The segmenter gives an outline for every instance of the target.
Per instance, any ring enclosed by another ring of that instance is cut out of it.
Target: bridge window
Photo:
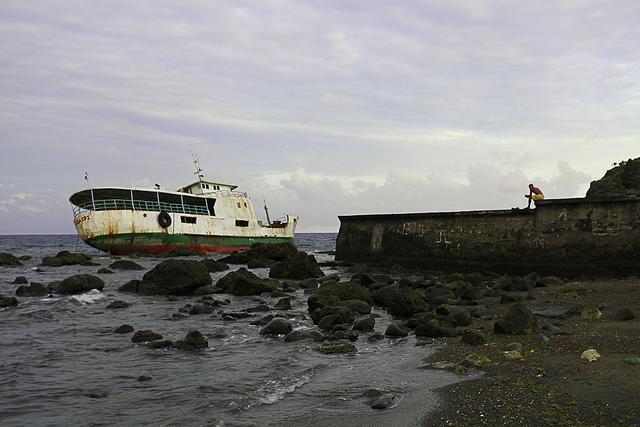
[[[184,216],[180,216],[181,220],[182,223],[195,224],[197,219],[197,217]]]
[[[236,220],[235,222],[237,227],[248,227],[249,223],[249,221],[247,220]]]

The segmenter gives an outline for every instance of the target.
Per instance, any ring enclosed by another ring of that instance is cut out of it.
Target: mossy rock
[[[194,260],[186,260],[170,259],[160,263],[144,275],[142,281],[137,287],[137,292],[144,295],[192,295],[197,288],[211,284],[212,280],[206,265]]]
[[[109,265],[109,268],[113,270],[142,270],[146,269],[142,266],[132,261],[128,260],[118,260]]]
[[[63,280],[56,289],[57,293],[68,294],[77,294],[86,292],[94,289],[101,290],[104,288],[104,281],[98,277],[91,275],[84,274],[80,275],[74,275]]]
[[[87,263],[91,262],[91,257],[87,255],[79,253],[72,253],[66,250],[58,252],[55,256],[51,257],[44,257],[42,261],[42,265],[46,266],[57,267],[68,265],[77,265],[81,264],[86,265],[90,265]],[[90,264],[93,265],[99,265],[97,264]]]
[[[277,290],[277,282],[267,279],[262,279],[244,268],[229,273],[218,281],[216,286],[225,293],[227,293],[238,296],[258,295],[264,292],[271,292]]]
[[[270,270],[269,277],[284,279],[301,280],[314,277],[320,277],[324,276],[314,257],[303,252],[299,252],[294,256],[290,257],[273,265]]]
[[[22,264],[18,258],[11,254],[6,252],[0,252],[0,266],[21,266]]]

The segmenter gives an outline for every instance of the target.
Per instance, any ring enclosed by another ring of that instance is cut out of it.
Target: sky
[[[43,234],[74,233],[69,195],[86,187],[85,170],[91,186],[179,187],[194,181],[192,153],[196,153],[208,180],[236,184],[251,197],[260,215],[264,197],[273,217],[289,213],[300,215],[300,232],[338,232],[340,214],[448,211],[524,207],[528,183],[538,185],[548,198],[583,197],[591,180],[600,178],[613,163],[640,156],[640,2],[632,1],[318,1],[39,1],[0,1],[0,234]]]

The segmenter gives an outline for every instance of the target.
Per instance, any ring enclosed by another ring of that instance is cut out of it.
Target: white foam
[[[258,401],[262,404],[270,405],[276,403],[284,398],[288,394],[295,392],[295,390],[310,382],[314,374],[313,370],[309,369],[301,374],[299,377],[286,377],[279,380],[270,380],[258,390],[258,393],[264,392],[268,393],[266,395],[258,398]]]
[[[105,294],[100,291],[96,289],[92,290],[82,294],[74,295],[68,298],[73,302],[83,305],[92,304],[105,297]]]

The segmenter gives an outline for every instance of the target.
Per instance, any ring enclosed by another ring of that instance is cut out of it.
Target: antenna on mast
[[[200,181],[201,183],[204,177],[203,170],[201,169],[197,155],[192,152],[192,156],[193,162],[195,166],[195,170],[194,174],[197,175],[199,183]]]
[[[270,217],[269,215],[269,211],[266,203],[266,199],[263,197],[264,208],[266,215],[268,225],[271,225]]]

